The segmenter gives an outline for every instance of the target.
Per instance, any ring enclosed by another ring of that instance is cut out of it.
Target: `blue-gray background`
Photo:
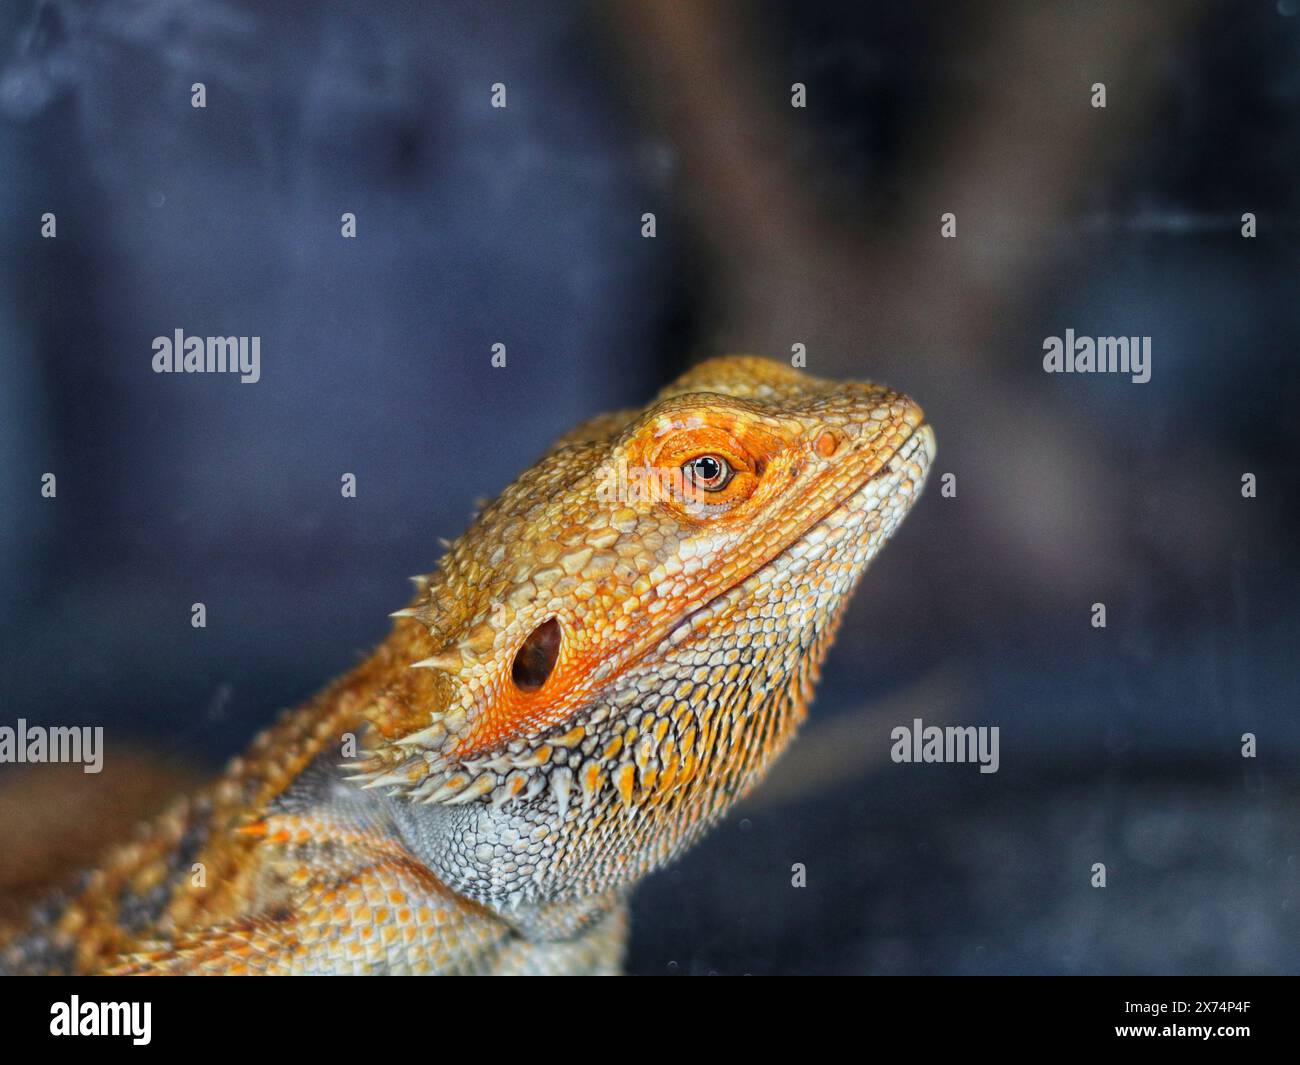
[[[638,972],[1272,972],[1300,970],[1297,814],[1296,338],[1300,335],[1300,16],[1291,0],[1224,5],[824,3],[579,5],[25,0],[0,7],[0,718],[107,725],[109,746],[131,743],[217,765],[272,716],[360,659],[447,538],[558,434],[595,411],[637,404],[697,357],[738,349],[784,357],[805,343],[812,372],[885,380],[920,399],[939,432],[938,473],[957,475],[955,500],[932,488],[863,585],[830,661],[808,732],[760,794],[684,860],[638,890],[629,969]],[[890,763],[887,731],[913,719],[1001,727],[1001,772]],[[1043,375],[1042,340],[1064,332],[1153,336],[1152,383]],[[151,338],[174,331],[262,337],[261,382],[151,373]],[[942,212],[957,213],[958,239],[939,238]],[[358,216],[358,239],[339,237],[342,212]],[[1259,759],[1240,757],[1242,733],[1258,735]],[[44,471],[58,474],[57,500],[39,496]],[[507,85],[507,109],[487,106],[494,81]],[[341,473],[357,474],[358,499],[340,497]],[[807,85],[808,108],[789,107],[791,83]],[[58,239],[39,237],[45,211],[57,214]],[[1088,625],[1096,601],[1108,604],[1108,628]],[[488,365],[496,341],[507,344],[508,369]],[[194,601],[207,604],[208,628],[190,627]],[[1107,864],[1108,887],[1089,886],[1093,862]],[[1240,497],[1245,471],[1258,476],[1258,499]],[[1258,216],[1259,236],[1240,236],[1242,212]],[[206,83],[207,108],[189,106],[194,81]],[[1089,106],[1093,83],[1107,84],[1107,108]],[[657,214],[657,238],[639,235],[645,211]],[[808,887],[790,887],[792,864],[806,866]]]

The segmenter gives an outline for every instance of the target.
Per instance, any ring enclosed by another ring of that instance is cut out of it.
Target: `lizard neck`
[[[554,786],[539,787],[533,800],[497,805],[485,800],[464,805],[413,804],[398,795],[387,800],[406,847],[448,887],[500,915],[527,935],[567,937],[619,903],[640,879],[678,856],[745,794],[789,743],[804,717],[822,658],[833,636],[845,598],[826,597],[819,609],[803,611],[778,640],[726,639],[722,633],[736,618],[720,604],[714,624],[698,624],[696,637],[662,649],[585,708],[571,724],[582,731],[583,741],[571,748],[557,748],[548,764],[534,770],[547,778],[558,773],[574,781],[566,802],[558,800]],[[637,788],[623,785],[629,767],[636,772]]]

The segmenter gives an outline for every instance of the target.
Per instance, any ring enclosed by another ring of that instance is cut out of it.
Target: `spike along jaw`
[[[679,850],[737,799],[793,734],[843,602],[867,563],[919,494],[933,450],[933,437],[914,402],[879,386],[821,382],[799,375],[799,397],[742,398],[711,392],[668,396],[632,422],[616,439],[573,444],[554,451],[507,489],[451,549],[429,593],[436,600],[401,614],[429,629],[434,649],[410,673],[439,675],[433,713],[399,736],[389,727],[360,779],[386,792],[407,845],[450,887],[503,913],[522,914],[539,904],[620,891]],[[402,700],[409,705],[421,690],[413,685]]]

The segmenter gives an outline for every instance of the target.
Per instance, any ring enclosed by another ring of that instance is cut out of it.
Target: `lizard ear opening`
[[[561,630],[557,619],[550,618],[533,630],[520,647],[515,656],[512,668],[512,681],[518,689],[525,692],[532,692],[541,688],[552,672],[557,661],[561,639]]]

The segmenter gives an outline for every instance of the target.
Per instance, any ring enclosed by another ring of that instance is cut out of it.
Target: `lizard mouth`
[[[795,537],[772,556],[698,607],[686,613],[667,634],[662,645],[672,646],[685,640],[725,600],[737,594],[748,584],[789,556],[802,544],[810,543],[841,516],[846,519],[874,494],[878,494],[878,486],[892,478],[903,479],[909,462],[916,462],[920,467],[917,490],[922,486],[933,458],[935,447],[934,433],[929,424],[922,422],[913,428],[906,438],[873,473],[828,506]],[[870,558],[863,559],[863,569]],[[892,527],[881,541],[892,533]]]

